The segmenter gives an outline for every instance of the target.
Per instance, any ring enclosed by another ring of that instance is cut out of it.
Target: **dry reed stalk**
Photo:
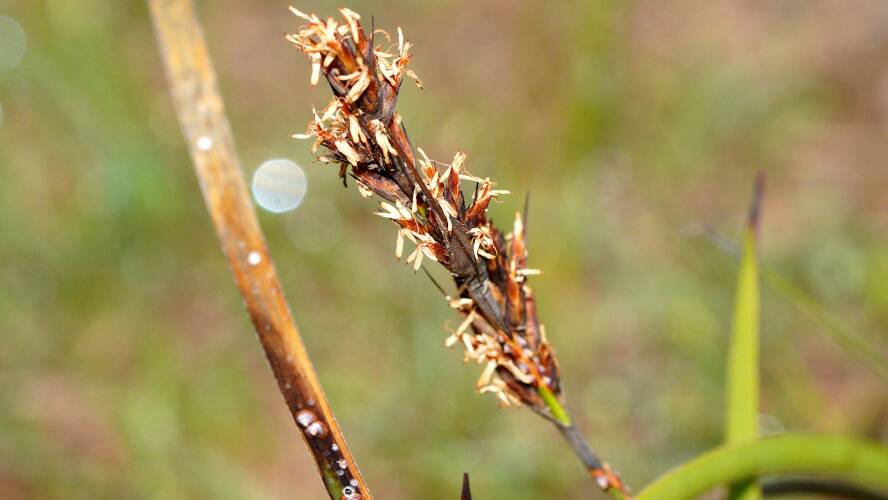
[[[372,498],[352,457],[322,389],[283,295],[283,291],[244,182],[214,71],[201,28],[190,0],[148,0],[176,111],[194,164],[206,205],[215,226],[221,245],[278,384],[317,466],[329,495],[334,500],[367,500]]]
[[[449,305],[463,315],[465,321],[444,341],[446,346],[464,345],[466,358],[484,366],[476,387],[480,393],[494,393],[504,405],[525,405],[555,424],[603,490],[617,497],[628,496],[628,489],[617,474],[591,452],[564,408],[558,363],[538,317],[534,297],[527,280],[540,272],[527,266],[526,221],[517,212],[511,234],[506,235],[487,218],[488,203],[509,191],[496,189],[494,181],[469,174],[465,167],[466,154],[458,151],[450,164],[433,161],[418,147],[418,158],[394,107],[405,75],[421,86],[417,76],[408,69],[410,43],[406,41],[399,27],[395,43],[385,31],[377,30],[368,36],[362,27],[358,13],[342,8],[343,23],[290,9],[306,23],[286,38],[310,58],[312,85],[317,83],[323,73],[335,97],[323,111],[315,114],[306,131],[293,137],[314,139],[313,152],[324,146],[320,161],[339,165],[339,175],[344,181],[351,175],[363,197],[377,195],[382,199],[380,215],[397,225],[396,258],[402,259],[406,240],[416,246],[406,259],[417,271],[426,258],[440,263],[452,274],[457,292],[447,298]],[[476,188],[470,200],[462,193],[461,182],[473,182]],[[387,41],[389,46],[376,45],[376,41]]]

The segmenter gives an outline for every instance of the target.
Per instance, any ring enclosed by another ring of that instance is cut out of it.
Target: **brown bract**
[[[322,112],[315,112],[306,132],[293,137],[314,139],[313,150],[323,162],[340,165],[339,176],[354,178],[362,195],[382,197],[380,215],[397,225],[396,257],[401,260],[407,240],[414,246],[405,261],[418,271],[425,258],[442,264],[452,275],[458,291],[447,302],[464,316],[464,320],[445,342],[446,346],[464,345],[466,359],[484,365],[476,387],[481,393],[495,393],[504,405],[525,404],[546,416],[550,412],[538,394],[541,387],[560,395],[559,367],[536,313],[532,291],[527,284],[527,277],[540,272],[527,267],[524,222],[517,213],[511,233],[505,236],[486,216],[490,202],[509,191],[498,190],[490,179],[471,175],[465,168],[466,153],[457,152],[450,164],[433,161],[419,148],[417,157],[395,108],[404,75],[419,81],[408,68],[410,46],[399,29],[396,43],[381,29],[367,36],[356,13],[341,8],[342,22],[290,9],[307,23],[286,38],[309,57],[312,67],[311,83],[315,85],[323,74],[335,97]],[[461,191],[464,183],[475,185],[470,199]]]

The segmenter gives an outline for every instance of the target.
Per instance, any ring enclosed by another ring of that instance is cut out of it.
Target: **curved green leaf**
[[[792,473],[822,473],[827,475],[867,481],[884,488],[888,488],[888,449],[871,443],[845,437],[785,434],[760,440],[722,447],[707,453],[666,474],[638,494],[637,500],[682,500],[695,498],[715,487],[767,474]]]

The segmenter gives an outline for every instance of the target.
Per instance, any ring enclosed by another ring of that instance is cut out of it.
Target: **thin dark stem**
[[[795,479],[777,479],[766,482],[762,485],[763,493],[768,496],[776,496],[806,494],[812,494],[828,496],[834,498],[869,500],[888,500],[888,492],[878,491],[839,480],[815,478],[797,478]]]
[[[596,453],[592,451],[583,435],[573,423],[566,425],[557,421],[552,421],[589,473],[595,480],[600,488],[613,498],[621,500],[630,500],[631,498],[627,487],[617,473],[612,470],[609,465],[601,460]]]
[[[613,498],[626,500],[631,498],[628,487],[614,470],[607,463],[602,461],[592,450],[579,430],[575,425],[567,410],[558,399],[553,396],[550,391],[541,389],[539,392],[547,407],[548,412],[532,407],[536,413],[553,423],[568,443],[574,453],[581,461],[590,475],[594,478],[599,487]]]
[[[565,425],[556,424],[560,433],[570,445],[574,452],[583,463],[587,469],[592,470],[603,469],[603,463],[599,458],[590,448],[581,433],[575,425],[563,426]]]

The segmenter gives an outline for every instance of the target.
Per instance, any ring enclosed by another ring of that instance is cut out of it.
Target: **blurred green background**
[[[458,147],[469,152],[468,169],[517,193],[492,209],[494,219],[508,224],[529,189],[531,265],[546,273],[532,280],[546,327],[560,357],[569,404],[593,445],[638,489],[664,470],[721,442],[724,364],[735,275],[734,260],[698,234],[707,226],[737,238],[756,169],[768,172],[762,255],[765,267],[788,278],[883,354],[888,348],[888,3],[881,0],[575,1],[548,7],[538,2],[401,1],[353,1],[348,6],[392,31],[399,24],[415,46],[413,67],[426,84],[423,92],[405,84],[400,109],[413,139],[433,157],[447,161]],[[220,252],[174,117],[145,4],[99,0],[2,0],[0,9],[26,33],[27,47],[19,64],[7,21],[0,42],[0,91],[0,488],[1,498],[325,498],[320,481],[277,390]],[[247,176],[266,158],[289,157],[305,166],[309,196],[294,213],[260,215],[292,307],[329,397],[366,478],[379,499],[457,499],[461,472],[469,471],[479,499],[585,498],[593,485],[552,428],[527,410],[499,410],[493,397],[472,394],[479,367],[462,365],[462,354],[443,349],[444,324],[458,321],[428,279],[393,261],[394,232],[353,189],[343,190],[334,168],[313,163],[306,143],[290,139],[329,98],[328,89],[308,87],[309,65],[281,36],[301,24],[280,1],[219,0],[198,2]],[[888,440],[888,390],[883,379],[828,339],[824,325],[799,313],[787,297],[766,289],[763,299],[763,431],[816,430]],[[312,1],[297,7],[328,16],[338,4]]]

